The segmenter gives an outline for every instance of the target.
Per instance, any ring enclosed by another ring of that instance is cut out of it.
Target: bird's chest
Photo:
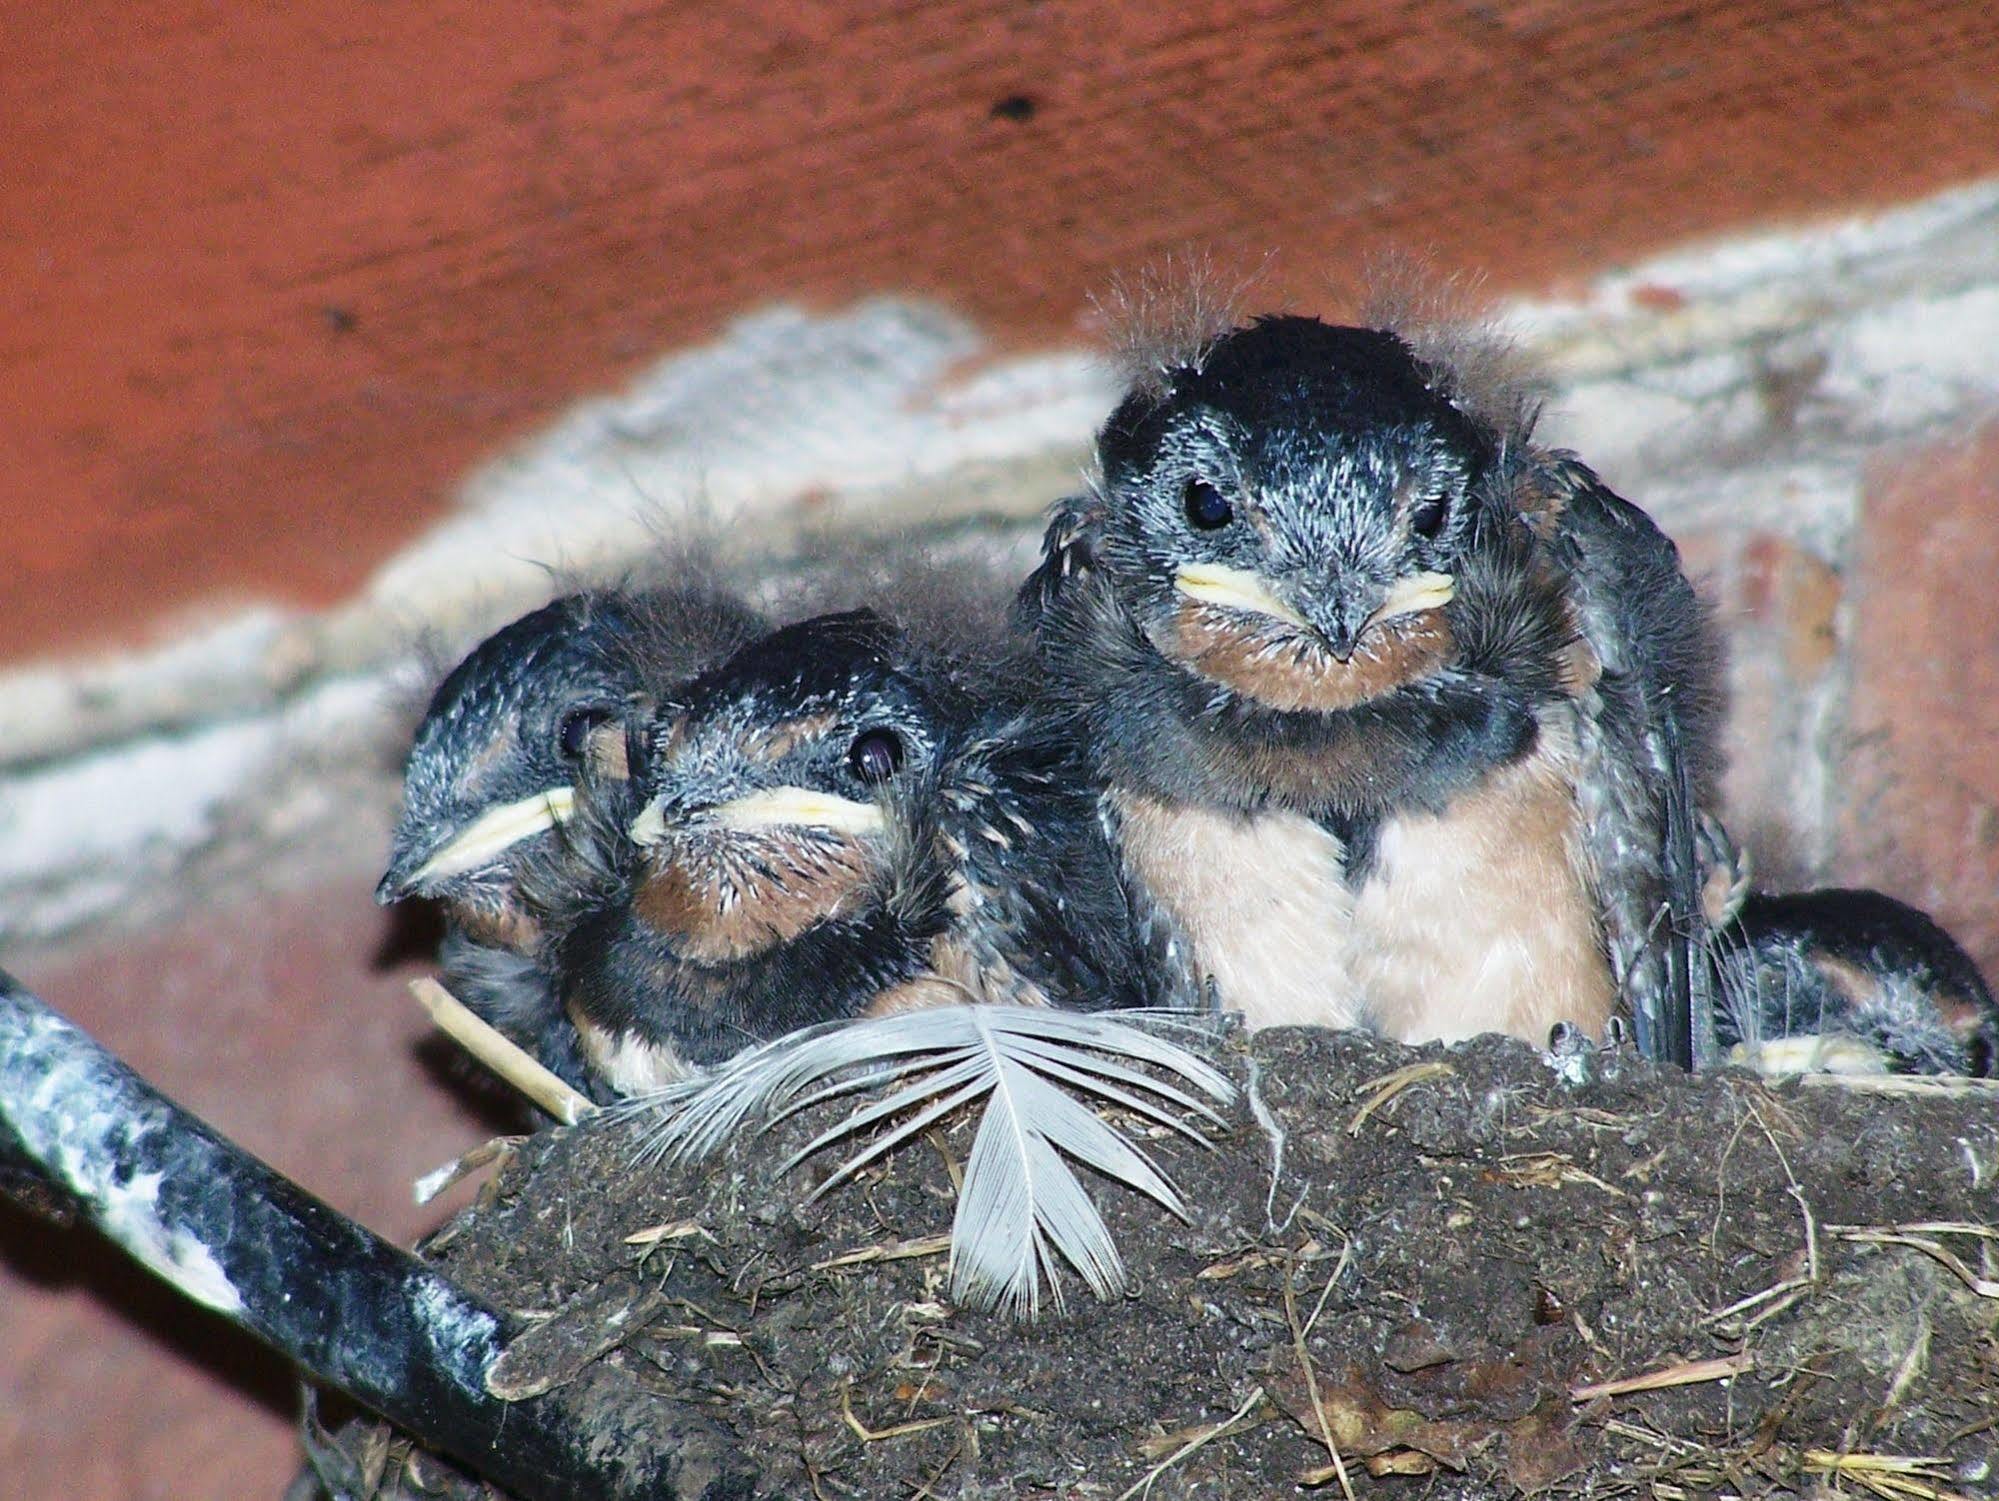
[[[950,921],[927,944],[922,972],[882,991],[866,1008],[867,1015],[880,1015],[953,1004],[1049,1005],[1052,1000],[1019,947],[1009,919],[1005,891],[973,869],[962,868],[951,877],[946,902]]]
[[[1214,983],[1224,1009],[1242,1011],[1250,1027],[1292,1024],[1355,1026],[1366,1020],[1352,960],[1354,898],[1343,873],[1345,850],[1337,837],[1305,816],[1283,811],[1241,815],[1119,791],[1110,795],[1125,867],[1167,915],[1192,950],[1193,969]]]
[[[1350,879],[1341,839],[1310,818],[1289,811],[1241,815],[1122,792],[1110,794],[1123,861],[1190,946],[1194,970],[1214,982],[1224,1008],[1243,1012],[1248,1025],[1368,1026],[1405,1041],[1455,1039],[1495,1030],[1542,1043],[1554,1022],[1568,1019],[1600,1035],[1613,1007],[1614,990],[1582,847],[1574,783],[1573,739],[1557,722],[1525,760],[1496,770],[1441,812],[1402,812],[1383,818],[1365,874]]]
[[[1371,1023],[1380,1031],[1405,1041],[1452,1040],[1498,1031],[1544,1045],[1555,1022],[1569,1021],[1600,1037],[1613,1009],[1615,991],[1583,848],[1572,736],[1554,719],[1531,756],[1494,771],[1440,812],[1401,813],[1383,821],[1367,876],[1356,885],[1350,952]]]

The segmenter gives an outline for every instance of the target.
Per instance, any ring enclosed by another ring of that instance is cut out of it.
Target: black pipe
[[[27,1170],[114,1242],[181,1292],[264,1342],[317,1381],[342,1391],[413,1438],[528,1501],[597,1501],[680,1492],[668,1457],[596,1453],[576,1419],[554,1401],[503,1402],[486,1392],[485,1378],[509,1331],[503,1317],[421,1261],[332,1209],[161,1095],[124,1064],[0,970],[0,1163]],[[746,1495],[750,1477],[710,1471],[705,1495]]]

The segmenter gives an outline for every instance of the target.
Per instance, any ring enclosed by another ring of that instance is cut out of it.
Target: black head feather
[[[416,735],[406,767],[403,811],[393,839],[391,864],[377,895],[389,901],[416,889],[432,895],[471,884],[484,873],[478,867],[432,881],[419,875],[425,863],[487,812],[573,783],[589,729],[616,716],[637,683],[631,650],[636,619],[623,596],[587,593],[565,596],[513,622],[486,639],[452,670],[437,690]]]
[[[1534,744],[1533,707],[1561,691],[1562,652],[1575,633],[1558,583],[1535,569],[1534,538],[1515,505],[1509,438],[1454,402],[1452,385],[1395,333],[1290,316],[1262,318],[1211,343],[1197,363],[1168,371],[1160,388],[1134,390],[1099,435],[1101,481],[1096,495],[1060,507],[1042,566],[1023,593],[1020,616],[1035,629],[1060,693],[1088,716],[1106,774],[1175,797],[1245,809],[1274,803],[1316,813],[1359,813],[1410,798],[1430,803]],[[1185,625],[1206,582],[1249,587],[1262,603],[1220,634],[1232,671],[1221,675],[1186,646]],[[1443,611],[1456,646],[1407,647],[1407,670],[1395,665],[1400,602],[1431,588],[1455,594]],[[1295,658],[1301,680],[1329,656],[1352,671],[1323,693],[1284,695],[1281,677]]]
[[[864,609],[813,618],[773,632],[675,693],[651,724],[635,795],[646,805],[621,833],[586,815],[571,827],[622,847],[586,862],[604,878],[561,951],[566,1004],[580,1021],[604,1036],[636,1039],[682,1064],[715,1062],[749,1042],[877,1006],[1011,998],[1010,985],[1084,1005],[1131,1004],[1139,995],[1123,903],[1075,736],[966,689],[980,669],[942,654],[882,615]],[[1082,943],[1102,946],[1087,956],[1067,952]]]
[[[1095,556],[1142,614],[1156,622],[1175,607],[1174,581],[1187,569],[1227,568],[1255,576],[1345,654],[1400,581],[1425,573],[1450,573],[1485,519],[1503,513],[1505,502],[1486,481],[1502,451],[1501,437],[1453,404],[1439,380],[1395,333],[1283,316],[1263,318],[1215,342],[1198,364],[1168,371],[1163,392],[1135,391],[1117,407],[1099,437],[1103,525]]]
[[[598,730],[617,727],[636,701],[660,692],[757,633],[762,621],[738,599],[704,583],[632,593],[597,589],[565,595],[503,627],[478,645],[440,684],[417,731],[406,765],[403,811],[393,838],[390,866],[377,893],[384,902],[415,892],[447,899],[476,899],[486,887],[507,895],[521,855],[548,841],[539,833],[494,852],[484,863],[427,876],[425,866],[484,816],[552,792],[564,797],[576,784]]]
[[[970,709],[943,662],[914,647],[895,624],[870,610],[855,610],[799,622],[775,631],[688,684],[665,706],[654,731],[656,750],[643,782],[646,795],[683,806],[772,786],[796,785],[839,797],[867,799],[905,763],[919,767],[935,760]]]

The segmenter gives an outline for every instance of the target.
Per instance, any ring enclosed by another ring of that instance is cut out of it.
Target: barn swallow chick
[[[1701,614],[1669,541],[1574,460],[1530,445],[1531,409],[1510,387],[1482,389],[1392,332],[1272,316],[1164,354],[1114,411],[1098,438],[1099,481],[1091,494],[1057,507],[1040,570],[1022,592],[1021,616],[1037,637],[1055,695],[1085,720],[1119,857],[1147,902],[1140,919],[1174,931],[1183,960],[1254,1026],[1293,1022],[1372,1027],[1409,1042],[1501,1030],[1542,1044],[1560,1021],[1600,1037],[1622,998],[1648,1052],[1677,1029],[1666,993],[1692,973],[1683,946],[1693,918],[1690,785],[1700,779],[1708,671]]]
[[[592,1067],[617,1093],[641,1093],[748,1046],[820,1021],[968,1001],[1058,1005],[1089,1010],[1142,1004],[1148,999],[1125,899],[1069,734],[1021,712],[1004,676],[942,658],[869,610],[822,616],[778,630],[687,686],[634,744],[640,806],[624,828],[609,827],[592,803],[571,834],[593,842],[604,877],[566,928],[560,955],[563,997]]]
[[[1715,945],[1720,1007],[1716,1028],[1729,1060],[1772,1074],[1808,1072],[1938,1074],[1991,1077],[1999,1066],[1999,1007],[1973,960],[1940,925],[1916,908],[1871,890],[1823,889],[1780,895],[1750,893]]]
[[[559,831],[574,813],[578,775],[590,763],[604,780],[624,777],[624,718],[632,701],[676,681],[758,633],[762,623],[749,608],[721,590],[692,586],[628,594],[604,589],[567,595],[514,621],[482,642],[443,680],[419,728],[406,765],[404,804],[377,899],[386,904],[416,894],[440,903],[449,925],[440,955],[447,985],[466,1005],[578,1088],[585,1081],[573,1033],[556,999],[544,958],[548,936],[540,915],[523,898],[519,877],[525,860],[560,850]]]

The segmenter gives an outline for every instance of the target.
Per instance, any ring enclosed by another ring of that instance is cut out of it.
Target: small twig
[[[1703,1322],[1710,1325],[1721,1324],[1772,1299],[1784,1299],[1788,1295],[1794,1295],[1777,1305],[1778,1309],[1786,1307],[1814,1283],[1812,1277],[1800,1275],[1791,1277],[1749,1295],[1708,1315]],[[1750,1326],[1766,1321],[1777,1310],[1773,1309],[1759,1313]]]
[[[1815,1284],[1819,1279],[1819,1264],[1815,1223],[1812,1212],[1792,1169],[1787,1156],[1753,1099],[1749,1101],[1750,1113],[1765,1136],[1786,1177],[1788,1193],[1798,1205],[1804,1218],[1807,1256],[1807,1277]]]
[[[1570,1396],[1575,1402],[1586,1402],[1602,1397],[1615,1396],[1726,1379],[1754,1369],[1754,1355],[1745,1353],[1736,1356],[1681,1363],[1640,1375],[1573,1387]]]
[[[483,1065],[561,1123],[572,1126],[598,1108],[470,1010],[434,979],[421,978],[411,981],[410,990],[438,1027]]]
[[[940,1131],[934,1127],[925,1131],[925,1138],[940,1157],[953,1186],[954,1196],[962,1196],[964,1184],[962,1168],[948,1147]]]
[[[1144,1491],[1164,1472],[1210,1442],[1230,1431],[1248,1415],[1265,1397],[1265,1389],[1259,1384],[1229,1417],[1201,1430],[1116,1497],[1114,1501],[1126,1501]]]
[[[1919,1236],[1883,1230],[1863,1230],[1842,1231],[1839,1237],[1852,1243],[1898,1245],[1915,1249],[1931,1257],[1957,1277],[1978,1297],[1999,1299],[1999,1279],[1982,1277],[1941,1243]]]
[[[1579,1167],[1565,1154],[1556,1152],[1503,1155],[1492,1176],[1512,1187],[1558,1187],[1570,1183],[1592,1186],[1614,1197],[1629,1200],[1628,1193]]]
[[[1616,1419],[1607,1419],[1602,1426],[1606,1433],[1632,1440],[1667,1454],[1696,1455],[1708,1452],[1702,1444],[1675,1436],[1664,1434]]]
[[[692,1218],[679,1221],[657,1224],[631,1233],[623,1237],[623,1243],[648,1250],[665,1241],[698,1237],[712,1241],[713,1235]]]
[[[1802,1280],[1784,1296],[1744,1322],[1735,1333],[1739,1335],[1747,1333],[1780,1316],[1805,1298],[1815,1285],[1807,1280]]]
[[[881,1442],[933,1429],[956,1421],[951,1415],[900,1423],[879,1431],[870,1429],[863,1424],[853,1411],[851,1403],[851,1383],[843,1382],[841,1390],[841,1413],[846,1424],[853,1433],[864,1442]]]
[[[1727,1171],[1733,1154],[1749,1122],[1751,1112],[1740,1118],[1720,1156],[1716,1171],[1716,1209],[1706,1240],[1710,1254],[1719,1255],[1720,1229],[1726,1217],[1727,1195]]]
[[[1266,1232],[1272,1235],[1280,1235],[1286,1230],[1309,1194],[1310,1188],[1307,1184],[1281,1224],[1275,1219],[1274,1210],[1289,1135],[1261,1096],[1260,1085],[1262,1069],[1253,1054],[1249,1059],[1245,1092],[1251,1115],[1270,1143],[1271,1153],[1270,1183],[1266,1195],[1265,1208]]]
[[[1975,1222],[1961,1221],[1918,1221],[1879,1225],[1837,1224],[1825,1226],[1828,1231],[1841,1236],[1858,1232],[1909,1234],[1948,1234],[1967,1235],[1999,1242],[1999,1228]]]
[[[507,1160],[527,1137],[516,1135],[504,1135],[489,1139],[418,1179],[413,1187],[413,1196],[417,1205],[427,1205],[442,1194],[482,1169]]]
[[[1999,1093],[1999,1079],[1993,1079],[1924,1075],[1850,1075],[1831,1073],[1807,1073],[1798,1076],[1794,1082],[1805,1087],[1838,1089],[1850,1092],[1895,1095],[1959,1096],[1983,1093]]]
[[[1926,1305],[1917,1308],[1917,1327],[1900,1361],[1880,1406],[1883,1417],[1895,1410],[1910,1389],[1927,1368],[1933,1331],[1933,1324]]]
[[[1345,1131],[1349,1137],[1357,1136],[1367,1120],[1407,1089],[1419,1083],[1456,1074],[1455,1068],[1447,1062],[1433,1060],[1408,1065],[1368,1081],[1360,1087],[1373,1090],[1349,1122]]]
[[[938,1501],[936,1487],[964,1454],[965,1444],[962,1438],[945,1461],[909,1496],[908,1501]]]
[[[1295,1262],[1287,1262],[1283,1279],[1283,1300],[1286,1320],[1292,1336],[1293,1346],[1305,1380],[1308,1395],[1330,1458],[1333,1473],[1339,1481],[1345,1501],[1354,1501],[1354,1492],[1341,1454],[1331,1431],[1330,1424],[1319,1390],[1315,1371],[1306,1346],[1304,1327],[1298,1319],[1294,1292]],[[1328,1291],[1340,1272],[1338,1265],[1327,1284]],[[1325,1300],[1322,1293],[1320,1308]]]
[[[1331,1292],[1350,1265],[1352,1258],[1352,1238],[1336,1226],[1327,1225],[1330,1229],[1341,1235],[1342,1247],[1334,1269],[1323,1287],[1312,1312],[1304,1322],[1303,1333],[1308,1338],[1323,1311]]]
[[[1816,1222],[1809,1203],[1791,1171],[1788,1159],[1753,1104],[1750,1111],[1764,1131],[1788,1179],[1787,1193],[1799,1207],[1804,1222],[1805,1240],[1805,1271],[1748,1296],[1710,1315],[1703,1323],[1720,1324],[1765,1302],[1770,1304],[1744,1323],[1743,1330],[1752,1330],[1792,1307],[1820,1282],[1821,1276]]]
[[[1943,1447],[1948,1448],[1975,1434],[1987,1431],[1999,1426],[1999,1412],[1976,1419],[1954,1430],[1945,1438]]]
[[[1589,1107],[1571,1106],[1556,1108],[1530,1103],[1525,1109],[1540,1122],[1558,1121],[1567,1124],[1571,1123],[1593,1131],[1628,1131],[1632,1122],[1628,1119],[1609,1111]],[[1534,1126],[1522,1126],[1509,1129],[1507,1135],[1525,1135],[1534,1133],[1538,1128]]]
[[[861,1247],[812,1264],[811,1270],[822,1271],[862,1264],[944,1254],[950,1249],[952,1237],[947,1233],[887,1244]]]
[[[1793,1180],[1788,1190],[1799,1206],[1805,1222],[1807,1261],[1807,1280],[1814,1285],[1820,1280],[1820,1265],[1815,1221],[1810,1206],[1801,1190]]]
[[[1871,1454],[1844,1454],[1822,1449],[1806,1449],[1800,1457],[1802,1467],[1809,1472],[1854,1482],[1890,1501],[1970,1501],[1969,1497],[1934,1484],[1948,1468],[1948,1461],[1935,1457],[1912,1457]]]

